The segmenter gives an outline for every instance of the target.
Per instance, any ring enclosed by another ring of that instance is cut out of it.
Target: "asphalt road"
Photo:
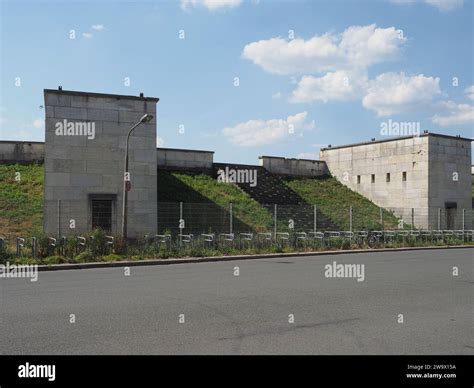
[[[474,354],[473,309],[473,249],[451,249],[268,259],[139,267],[130,267],[130,277],[120,268],[40,272],[38,282],[32,282],[28,279],[0,279],[0,353],[5,354]],[[349,278],[326,278],[324,265],[334,262],[345,264],[365,264],[365,278],[362,282]],[[459,276],[453,276],[453,266],[459,267]],[[239,276],[234,276],[234,267],[239,267]],[[75,323],[70,323],[71,314],[75,314]],[[399,314],[403,314],[403,323],[399,323]],[[291,313],[295,323],[289,323]]]

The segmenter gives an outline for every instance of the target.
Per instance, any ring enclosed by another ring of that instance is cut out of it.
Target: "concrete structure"
[[[159,148],[157,154],[157,164],[159,168],[163,168],[192,170],[196,169],[203,170],[211,170],[213,165],[213,158],[214,152],[212,151],[190,150],[166,148]]]
[[[0,141],[0,163],[18,163],[22,164],[29,163],[42,163],[44,160],[44,142],[34,142],[12,141]]]
[[[413,221],[417,227],[434,229],[439,228],[462,229],[462,209],[468,212],[465,227],[470,229],[472,204],[471,185],[471,139],[429,133],[425,133],[418,137],[404,137],[321,149],[320,156],[326,163],[332,175],[347,186],[368,198],[381,207],[392,209],[407,222],[412,223],[412,207],[416,212]]]
[[[128,198],[128,228],[130,237],[136,237],[155,233],[157,228],[157,169],[156,134],[156,98],[56,90],[44,90],[46,119],[45,126],[45,148],[44,227],[45,232],[51,235],[59,234],[64,235],[77,234],[89,230],[93,227],[102,227],[113,234],[119,234],[122,206],[123,174],[126,136],[131,126],[147,113],[155,117],[150,123],[140,125],[133,133],[130,140],[129,170],[132,188]]]
[[[270,172],[277,175],[311,177],[317,177],[327,175],[328,171],[326,163],[323,161],[318,160],[300,159],[279,157],[267,156],[259,156],[260,165]]]
[[[145,112],[156,116],[156,98],[55,90],[45,90],[45,143],[0,141],[0,162],[15,163],[45,162],[44,229],[49,235],[78,234],[99,225],[114,234],[119,234],[122,204],[123,166],[126,136],[130,128]],[[267,156],[259,157],[262,173],[284,176],[317,177],[331,174],[344,184],[381,206],[392,210],[405,221],[418,227],[434,229],[451,229],[472,228],[471,159],[471,139],[435,134],[425,133],[417,137],[404,137],[321,149],[320,160],[296,159]],[[215,167],[223,164],[214,164],[212,151],[156,148],[156,118],[149,123],[140,125],[131,137],[130,150],[130,168],[132,189],[129,195],[129,235],[132,237],[155,233],[157,226],[157,169],[193,171],[213,174]]]
[[[212,169],[214,151],[209,151],[185,149],[157,148],[157,167],[161,169],[206,170]],[[44,160],[44,142],[3,141],[0,141],[0,163],[19,163],[23,164],[34,163],[42,163]]]

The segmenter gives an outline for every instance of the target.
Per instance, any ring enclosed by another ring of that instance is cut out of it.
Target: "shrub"
[[[94,257],[90,252],[86,251],[84,251],[77,255],[74,259],[75,262],[82,263],[94,261]]]
[[[120,261],[124,259],[123,257],[117,254],[108,254],[110,255],[103,256],[99,259],[102,261],[111,262],[116,261]]]
[[[55,264],[59,264],[66,263],[67,261],[64,257],[58,256],[48,256],[42,260],[43,263],[48,265]]]

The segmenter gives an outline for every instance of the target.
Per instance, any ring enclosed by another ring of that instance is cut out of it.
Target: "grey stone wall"
[[[168,168],[185,168],[212,169],[214,151],[207,151],[187,149],[157,148],[157,166]],[[40,163],[44,161],[44,142],[8,141],[0,141],[0,163]]]
[[[0,163],[40,163],[44,161],[44,142],[34,142],[12,141],[0,141]]]
[[[436,137],[429,137],[429,195],[430,218],[437,219],[437,208],[445,208],[446,202],[455,203],[457,207],[452,209],[455,229],[462,229],[462,209],[465,209],[466,213],[464,224],[465,228],[469,230],[472,226],[472,198],[471,189],[472,185],[471,170],[471,142],[458,138]],[[447,221],[445,212],[442,212],[441,226],[446,228]]]
[[[213,158],[214,152],[210,151],[191,150],[181,149],[161,148],[157,148],[157,163],[158,167],[170,168],[195,169],[211,169],[213,165]]]
[[[325,161],[315,160],[301,159],[267,156],[260,156],[260,165],[273,174],[293,176],[312,177],[316,177],[326,175],[328,174],[327,166]]]
[[[363,195],[381,207],[392,209],[397,216],[402,217],[405,222],[411,223],[411,208],[415,209],[415,226],[425,228],[435,229],[437,225],[436,207],[445,208],[445,202],[456,201],[458,207],[464,207],[470,211],[471,195],[470,179],[465,179],[470,170],[470,141],[447,136],[425,134],[421,136],[396,139],[385,141],[322,149],[320,153],[321,160],[325,160],[331,173],[342,183]],[[465,182],[446,186],[447,172],[459,169]],[[451,165],[446,166],[447,160],[451,160]],[[404,171],[407,179],[403,180]],[[387,175],[390,174],[389,182]]]
[[[120,234],[122,210],[122,192],[126,137],[130,127],[146,113],[152,114],[155,118],[149,123],[140,125],[133,133],[130,139],[129,160],[132,188],[128,196],[128,236],[135,237],[156,233],[157,223],[157,175],[156,128],[156,104],[159,99],[51,90],[44,91],[46,119],[45,128],[45,150],[44,229],[49,234],[58,234],[58,200],[60,200],[60,233],[64,235],[77,234],[91,229],[92,221],[89,195],[107,195],[115,198],[113,209],[112,234]],[[69,122],[95,124],[95,137],[91,140],[86,136],[59,136],[56,131],[58,123],[65,119]],[[75,221],[75,229],[70,228],[71,219]]]

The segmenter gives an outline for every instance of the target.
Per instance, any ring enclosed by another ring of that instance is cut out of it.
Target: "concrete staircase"
[[[234,183],[243,191],[273,214],[275,203],[277,206],[277,218],[279,222],[286,223],[291,219],[295,222],[295,230],[308,232],[314,228],[314,205],[306,202],[301,196],[286,185],[279,176],[272,174],[263,167],[259,166],[236,164],[214,163],[214,176],[217,179],[219,169],[225,170],[227,166],[228,169],[241,170],[257,170],[257,183],[253,188],[249,183],[243,182]],[[317,230],[339,230],[338,226],[331,220],[329,216],[317,210]]]

